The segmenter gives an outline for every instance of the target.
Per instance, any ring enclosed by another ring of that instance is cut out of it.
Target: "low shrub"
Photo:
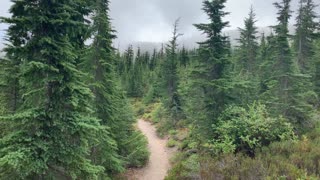
[[[255,150],[255,157],[251,157],[244,153],[238,153],[220,154],[214,157],[208,154],[201,154],[200,158],[194,159],[194,164],[199,164],[198,171],[188,169],[185,163],[190,161],[189,156],[194,154],[187,153],[187,151],[181,153],[174,159],[175,163],[174,167],[170,172],[168,178],[177,180],[190,179],[198,177],[194,179],[219,179],[246,179],[251,180],[262,179],[271,180],[275,179],[296,180],[315,180],[320,179],[320,129],[318,128],[307,134],[299,139],[274,142],[267,146]]]
[[[293,127],[285,119],[281,117],[275,118],[270,117],[267,111],[265,106],[258,103],[254,103],[254,104],[245,109],[241,107],[230,107],[222,114],[217,123],[213,124],[213,130],[214,134],[212,140],[207,146],[214,154],[225,153],[236,153],[241,152],[254,157],[255,149],[260,148],[264,146],[268,146],[270,143],[284,140],[293,139],[295,138]]]
[[[151,116],[152,122],[157,123],[158,123],[164,119],[165,117],[164,109],[161,103],[156,103],[155,105],[154,103],[154,108],[151,114]]]
[[[176,146],[178,143],[177,141],[173,139],[169,139],[169,141],[167,143],[167,147],[171,148]]]
[[[266,170],[262,164],[259,160],[255,160],[250,158],[245,155],[239,154],[237,155],[231,154],[227,155],[223,155],[218,158],[210,158],[209,156],[205,156],[200,160],[201,164],[200,168],[200,172],[199,172],[201,179],[242,179],[251,180],[262,179],[266,179]]]
[[[144,104],[142,103],[140,99],[137,99],[133,98],[132,100],[131,98],[131,102],[133,109],[133,111],[136,116],[141,117],[145,112],[145,108],[146,108]]]
[[[148,162],[150,153],[147,147],[148,142],[146,138],[142,133],[138,132],[134,132],[130,138],[128,139],[127,144],[126,142],[128,152],[125,154],[128,154],[125,158],[127,166],[128,167],[141,167],[145,165]]]
[[[145,104],[149,104],[154,103],[159,95],[157,95],[157,92],[153,86],[151,86],[148,90],[146,94],[143,99],[143,103]]]
[[[188,156],[185,154],[181,153],[177,155],[176,156],[176,161],[178,161],[178,163],[174,165],[174,166],[165,179],[166,180],[191,180],[200,179],[199,173],[198,173],[200,170],[200,166],[199,155],[195,154]]]

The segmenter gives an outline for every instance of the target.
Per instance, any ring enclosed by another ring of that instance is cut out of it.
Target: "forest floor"
[[[135,169],[128,172],[127,177],[130,180],[162,180],[166,177],[167,173],[170,168],[170,159],[173,155],[175,150],[171,148],[171,149],[166,146],[168,141],[167,138],[162,139],[158,137],[157,133],[156,132],[156,128],[149,122],[148,122],[141,119],[138,122],[138,127],[143,134],[147,137],[149,143],[148,146],[150,153],[151,153],[149,161],[147,165],[143,168],[139,169]]]

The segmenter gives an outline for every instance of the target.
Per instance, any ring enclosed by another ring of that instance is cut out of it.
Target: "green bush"
[[[146,108],[144,104],[142,103],[140,99],[131,99],[131,103],[133,108],[134,114],[139,117],[143,115],[145,112],[145,108]]]
[[[173,139],[169,139],[169,141],[167,143],[167,147],[171,148],[176,146],[178,143],[177,141]]]
[[[146,105],[144,109],[144,113],[142,117],[143,119],[148,120],[154,123],[156,123],[153,119],[155,111],[157,114],[159,106],[161,106],[161,103],[151,103],[153,104]]]
[[[177,134],[177,130],[170,130],[169,133],[170,136],[176,136]]]
[[[315,180],[320,179],[320,129],[318,128],[306,135],[301,137],[300,140],[290,140],[272,143],[269,145],[257,150],[254,158],[242,153],[232,154],[234,153],[226,154],[221,154],[218,156],[214,157],[208,154],[202,154],[200,158],[196,159],[193,163],[200,164],[198,171],[192,171],[185,166],[185,162],[188,162],[188,153],[186,152],[178,154],[174,160],[176,162],[169,174],[170,179],[193,179],[189,177],[200,177],[197,179],[246,179],[250,180],[261,179],[271,180],[276,179],[284,179],[293,180],[297,179],[302,180]]]
[[[163,120],[165,116],[164,109],[162,105],[162,103],[158,103],[154,104],[154,109],[151,114],[151,118],[154,123],[158,123]]]
[[[186,154],[181,153],[176,155],[175,160],[177,163],[175,165],[168,174],[168,176],[164,179],[169,180],[188,180],[199,179],[200,175],[199,177],[200,166],[199,155],[195,154],[189,156]]]
[[[266,110],[266,106],[256,103],[250,106],[249,105],[248,110],[241,107],[233,107],[227,108],[225,112],[221,115],[217,123],[213,124],[213,130],[214,134],[213,139],[210,143],[206,145],[214,154],[225,153],[233,153],[242,152],[247,154],[253,156],[256,148],[260,148],[264,146],[268,146],[270,143],[283,140],[292,139],[296,136],[294,136],[293,127],[285,119],[281,117],[275,118],[271,118]]]
[[[145,104],[149,104],[155,102],[157,94],[156,96],[156,94],[155,90],[153,86],[151,86],[146,94],[143,99],[143,103]]]
[[[151,119],[153,123],[157,124],[157,132],[160,137],[163,137],[168,134],[171,129],[172,131],[175,126],[174,127],[174,123],[168,114],[165,110],[162,103],[155,103],[153,106],[153,110],[151,113]]]
[[[134,132],[130,138],[128,140],[126,144],[127,144],[127,148],[129,152],[125,153],[128,154],[126,158],[125,158],[127,163],[127,167],[140,167],[144,166],[147,162],[149,158],[150,153],[148,149],[147,148],[147,144],[148,144],[147,140],[143,134],[139,132]]]
[[[171,121],[171,119],[164,118],[164,119],[161,120],[163,121],[158,122],[157,127],[157,134],[161,137],[163,137],[169,134],[167,133],[174,128],[174,123],[175,122]]]

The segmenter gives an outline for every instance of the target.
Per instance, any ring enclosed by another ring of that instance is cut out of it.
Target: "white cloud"
[[[152,42],[166,41],[171,37],[172,25],[175,20],[180,17],[181,21],[179,29],[184,35],[183,39],[198,37],[200,33],[192,25],[196,23],[202,23],[207,21],[207,17],[201,9],[202,7],[202,0],[111,0],[110,10],[111,9],[110,15],[113,20],[112,23],[117,31],[118,40],[115,43],[124,46],[135,41],[154,41]],[[243,20],[248,14],[250,6],[253,5],[257,15],[257,26],[263,27],[276,24],[276,10],[272,3],[277,0],[228,0],[226,4],[226,11],[227,11],[232,13],[226,17],[226,20],[230,21],[230,27],[227,29],[235,29],[243,26]],[[0,12],[0,16],[9,16],[8,11],[10,7],[10,0],[1,0]],[[1,29],[5,29],[7,25],[0,24],[0,40],[3,39],[3,33]],[[298,0],[293,0],[293,10],[296,10]],[[290,23],[294,23],[295,15],[294,13]]]

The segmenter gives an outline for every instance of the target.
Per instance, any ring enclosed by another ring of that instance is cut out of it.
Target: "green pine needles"
[[[82,8],[78,1],[43,2],[29,1],[17,1],[11,8],[12,17],[3,21],[12,24],[10,29],[19,28],[21,32],[10,39],[13,46],[10,50],[21,60],[20,70],[21,95],[22,101],[20,107],[16,112],[0,119],[10,125],[8,131],[1,140],[0,164],[2,168],[0,169],[1,175],[4,179],[15,177],[14,179],[53,177],[58,176],[75,178],[80,177],[95,177],[104,167],[93,165],[88,158],[91,142],[97,141],[97,133],[102,129],[99,125],[99,121],[92,114],[93,110],[87,102],[92,96],[90,90],[81,80],[83,73],[77,69],[78,54],[76,45],[72,43],[75,39],[74,34],[82,35],[78,27],[85,26],[83,16],[87,14],[87,10]],[[16,45],[17,37],[21,42]],[[84,13],[81,19],[79,13]],[[81,46],[83,42],[79,42],[78,46]]]
[[[1,87],[7,108],[1,113],[0,122],[6,128],[1,128],[0,145],[0,179],[106,179],[117,173],[124,171],[125,166],[130,164],[126,159],[137,147],[131,144],[131,149],[126,148],[124,140],[137,135],[132,125],[134,121],[126,100],[118,86],[118,82],[114,70],[116,62],[114,49],[112,45],[113,34],[108,13],[109,0],[99,0],[87,2],[82,0],[44,1],[14,1],[11,11],[12,18],[2,18],[2,21],[9,24],[8,37],[9,45],[5,50],[7,54],[6,58],[0,62],[5,76],[1,76]],[[84,41],[92,34],[94,41],[89,47],[85,46]],[[139,135],[140,143],[136,145],[143,149],[147,148],[145,140]],[[89,14],[93,14],[91,26],[88,20]],[[145,163],[145,158],[137,163]],[[149,156],[143,151],[137,151],[146,154],[142,156]]]

